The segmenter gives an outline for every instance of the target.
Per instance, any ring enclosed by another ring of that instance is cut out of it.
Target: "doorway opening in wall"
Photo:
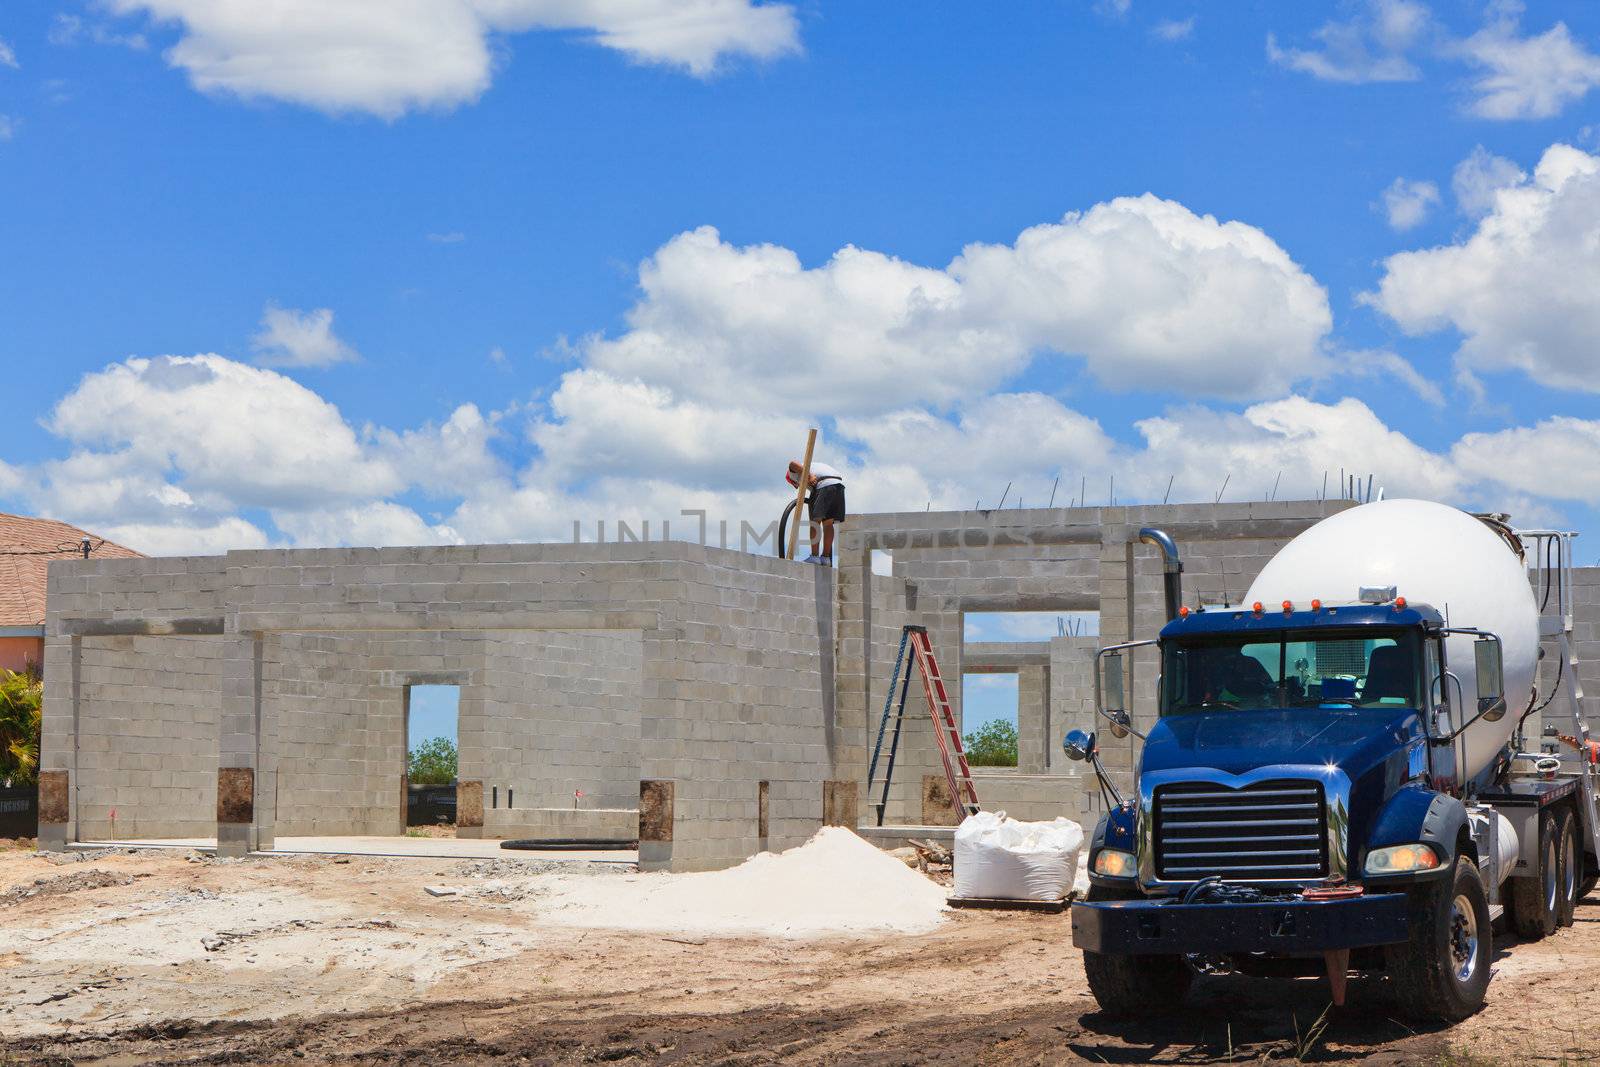
[[[962,699],[963,721],[968,727],[963,739],[970,765],[974,767],[1017,767],[1019,742],[1018,723],[1019,692],[1018,677],[1015,673],[984,673],[964,673],[962,680]]]
[[[405,690],[407,747],[406,770],[407,791],[405,824],[407,836],[455,836],[458,762],[460,685],[410,685]]]

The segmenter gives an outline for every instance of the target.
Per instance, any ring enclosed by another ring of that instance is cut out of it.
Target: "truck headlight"
[[[1431,846],[1423,843],[1417,843],[1375,849],[1368,854],[1365,865],[1365,872],[1368,876],[1404,873],[1436,869],[1440,864],[1439,856]]]
[[[1103,848],[1096,854],[1093,864],[1093,870],[1095,874],[1107,877],[1129,878],[1135,875],[1137,867],[1135,857],[1127,852],[1110,848]]]

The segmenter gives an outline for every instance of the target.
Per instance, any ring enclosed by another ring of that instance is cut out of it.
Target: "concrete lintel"
[[[97,620],[89,619],[65,619],[60,622],[62,636],[81,637],[130,636],[221,635],[225,633],[225,620],[221,617],[198,617],[194,618]]]
[[[239,612],[235,629],[239,632],[361,632],[551,630],[571,631],[594,630],[658,630],[659,614],[655,612],[553,611],[529,611],[467,612],[439,611],[377,613],[373,612]]]
[[[1101,608],[1101,601],[1097,593],[1092,593],[971,595],[955,597],[930,597],[944,610],[956,610],[964,612],[1002,613],[1015,612],[1098,612]]]
[[[1014,673],[1024,668],[1039,666],[1048,667],[1050,662],[1050,647],[1048,642],[968,642],[963,645],[961,656],[962,673]]]
[[[463,670],[458,671],[385,671],[380,674],[380,685],[386,687],[416,686],[423,685],[448,685],[465,686],[470,684],[470,672]]]

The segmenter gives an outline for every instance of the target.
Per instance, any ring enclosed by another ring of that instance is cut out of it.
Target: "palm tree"
[[[42,681],[36,673],[0,670],[0,785],[7,786],[29,784],[35,781],[39,756],[42,719]]]

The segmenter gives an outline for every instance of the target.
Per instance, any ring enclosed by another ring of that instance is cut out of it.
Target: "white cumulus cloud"
[[[1452,188],[1459,210],[1468,217],[1479,218],[1494,210],[1498,192],[1502,189],[1511,188],[1525,182],[1527,175],[1517,164],[1506,158],[1494,155],[1479,145],[1455,167],[1452,177]]]
[[[260,330],[252,339],[252,345],[258,353],[261,362],[268,365],[285,366],[319,367],[359,359],[359,354],[334,334],[332,327],[334,315],[331,309],[300,310],[283,308],[269,304],[264,310]]]
[[[993,389],[1043,351],[1083,359],[1093,377],[1116,389],[1183,389],[1227,398],[1269,395],[1326,369],[1321,347],[1332,323],[1326,293],[1283,249],[1256,227],[1194,214],[1182,205],[1149,195],[1115,200],[1024,231],[1012,245],[970,245],[944,269],[918,266],[880,253],[847,246],[821,266],[806,269],[794,252],[774,245],[732,247],[708,226],[673,238],[640,268],[643,297],[627,315],[628,329],[618,337],[590,340],[584,352],[589,364],[620,379],[635,378],[690,396],[760,408],[779,408],[827,383],[829,404],[842,414],[879,408],[882,395],[944,407]]]
[[[1576,40],[1564,23],[1558,22],[1543,34],[1522,36],[1514,16],[1497,18],[1458,46],[1459,54],[1482,72],[1472,85],[1476,97],[1469,109],[1480,117],[1497,120],[1550,118],[1600,85],[1600,57]]]
[[[87,376],[54,407],[47,428],[73,445],[76,453],[51,470],[52,493],[105,494],[115,477],[136,488],[149,488],[151,502],[164,505],[172,498],[153,491],[169,483],[182,489],[193,507],[222,511],[239,507],[306,508],[385,495],[401,490],[406,482],[388,463],[370,456],[333,404],[287,377],[212,355],[132,358]],[[108,498],[102,505],[108,510],[119,503]],[[65,509],[81,514],[82,506]]]
[[[1396,178],[1382,195],[1382,204],[1388,223],[1393,230],[1402,231],[1414,228],[1424,222],[1430,210],[1441,201],[1437,185],[1430,181]]]
[[[1469,236],[1452,244],[1390,256],[1377,290],[1362,297],[1414,336],[1452,328],[1464,338],[1457,353],[1457,364],[1470,371],[1520,370],[1547,386],[1600,392],[1600,299],[1600,158],[1559,143],[1547,149],[1530,179],[1494,191],[1493,206]]]
[[[642,63],[661,64],[706,77],[729,55],[771,59],[799,49],[798,23],[790,5],[737,0],[106,0],[113,11],[178,24],[182,36],[166,54],[169,64],[186,72],[196,89],[249,99],[272,98],[332,112],[365,112],[392,119],[414,109],[448,108],[476,100],[493,80],[496,37],[535,30],[569,31]]]
[[[1272,63],[1328,81],[1354,83],[1412,81],[1421,75],[1406,53],[1418,42],[1430,21],[1428,6],[1413,0],[1367,0],[1360,14],[1346,21],[1328,21],[1313,33],[1321,48],[1280,47],[1275,35],[1268,34],[1267,53]]]
[[[20,69],[13,47],[4,39],[0,37],[0,66],[7,67],[14,69]]]
[[[1452,459],[1465,475],[1537,497],[1591,503],[1600,497],[1600,421],[1554,416],[1531,426],[1464,435],[1452,448]]]

